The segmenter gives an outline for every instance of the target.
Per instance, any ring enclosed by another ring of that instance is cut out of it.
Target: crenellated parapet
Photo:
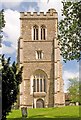
[[[58,17],[57,13],[55,9],[49,9],[48,12],[44,13],[45,12],[39,12],[41,13],[36,12],[30,13],[32,12],[20,12],[20,19],[31,18],[39,18],[37,19],[42,18],[58,18]]]

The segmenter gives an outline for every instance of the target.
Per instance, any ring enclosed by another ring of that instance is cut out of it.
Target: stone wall
[[[28,107],[32,107],[34,102],[34,106],[36,107],[36,102],[38,99],[42,99],[44,102],[44,107],[53,107],[58,104],[59,105],[64,105],[64,95],[63,88],[62,71],[62,67],[60,63],[60,53],[59,49],[58,42],[56,39],[57,35],[57,26],[58,18],[57,13],[55,9],[49,9],[47,13],[45,14],[42,12],[39,14],[35,12],[32,14],[29,12],[21,12],[20,15],[21,31],[21,35],[19,39],[18,46],[19,44],[18,51],[18,57],[19,65],[24,67],[23,72],[23,81],[20,86],[20,107],[24,105],[25,105]],[[34,93],[34,94],[30,92],[31,86],[31,77],[36,70],[40,70],[44,71],[47,76],[46,84],[47,86],[47,90],[45,94],[45,92],[39,93]],[[34,25],[37,25],[39,28],[39,40],[33,40],[32,34],[33,36],[32,30]],[[47,26],[46,27],[46,39],[44,40],[40,40],[40,27],[43,25]],[[43,59],[36,59],[36,51],[38,50],[42,50],[43,54]],[[56,87],[56,92],[55,90]]]

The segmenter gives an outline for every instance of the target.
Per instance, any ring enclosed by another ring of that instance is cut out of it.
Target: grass
[[[79,120],[79,107],[77,106],[64,106],[66,107],[54,108],[42,108],[32,109],[28,109],[28,118],[25,119],[31,119],[29,120],[37,119],[35,120],[39,119],[38,120],[42,118],[43,119],[49,119],[50,120],[50,118],[56,120]],[[22,120],[23,119],[21,114],[21,110],[12,110],[12,112],[7,116],[7,120]]]

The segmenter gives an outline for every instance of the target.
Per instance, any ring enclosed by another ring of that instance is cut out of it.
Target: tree
[[[18,63],[17,65],[14,61],[12,65],[10,63],[10,59],[9,57],[6,61],[4,56],[3,54],[2,59],[2,102],[3,100],[2,105],[2,119],[5,120],[6,119],[6,115],[11,111],[11,108],[14,103],[15,101],[16,103],[18,92],[19,94],[19,84],[21,83],[22,79],[22,67],[20,68],[18,67]]]
[[[4,14],[4,10],[3,8],[0,12],[0,30],[3,29],[4,25],[5,26]]]
[[[3,36],[2,35],[2,34],[3,30],[2,32],[3,27],[5,27],[4,12],[3,8],[0,12],[0,48],[1,46],[1,41]],[[1,64],[1,53],[0,56],[0,118],[1,120],[2,112],[2,77]]]
[[[81,58],[81,1],[79,0],[75,0],[74,2],[71,0],[72,1],[67,1],[63,0],[62,3],[63,3],[63,7],[62,14],[63,18],[59,23],[58,28],[59,26],[59,32],[58,37],[60,46],[61,54],[64,59],[65,63],[68,60],[75,60],[79,61]]]
[[[77,79],[79,78],[72,78],[70,79],[69,80],[69,86],[67,90],[68,90],[69,98],[70,101],[74,103],[79,102],[80,102],[80,101],[79,97],[80,99],[79,92],[79,81]]]
[[[1,40],[3,36],[2,35],[3,30],[2,32],[2,30],[5,26],[4,14],[4,10],[2,9],[0,12],[0,47],[1,45]]]

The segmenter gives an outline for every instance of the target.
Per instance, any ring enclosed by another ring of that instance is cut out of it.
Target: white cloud
[[[59,20],[62,19],[61,13],[62,5],[61,1],[63,0],[49,0],[49,3],[48,0],[42,1],[44,0],[39,0],[38,5],[40,11],[42,11],[47,12],[48,10],[48,9],[52,8],[56,9],[57,13],[58,11],[58,16]]]
[[[19,12],[8,9],[7,9],[4,14],[5,16],[5,22],[6,20],[5,28],[3,30],[6,34],[7,37],[4,36],[3,39],[3,41],[7,41],[11,42],[11,45],[14,46],[10,48],[16,50],[17,48],[17,42],[20,35],[20,19],[19,21],[20,13]],[[8,51],[5,52],[8,53]]]
[[[31,13],[36,11],[35,8],[34,8],[30,6],[27,12],[31,12]]]
[[[19,3],[23,1],[24,0],[11,0],[13,1],[9,0],[4,0],[0,1],[3,3],[8,2],[19,2]]]
[[[2,53],[2,47],[0,47],[0,56]]]
[[[70,72],[69,70],[67,70],[63,72],[63,76],[64,84],[64,91],[66,92],[68,87],[69,81],[68,79],[77,77],[79,80],[79,72],[72,72],[74,71]]]
[[[1,1],[2,5],[3,5],[7,8],[11,8],[19,6],[21,3],[22,2],[24,1],[22,0],[3,0]]]
[[[78,77],[80,75],[78,74],[80,73],[76,72],[71,71],[73,72],[65,71],[63,73],[63,77],[66,81],[67,80],[70,78]]]
[[[2,54],[12,54],[16,51],[15,50],[14,48],[12,44],[11,47],[7,46],[6,47],[3,43],[2,45]]]

